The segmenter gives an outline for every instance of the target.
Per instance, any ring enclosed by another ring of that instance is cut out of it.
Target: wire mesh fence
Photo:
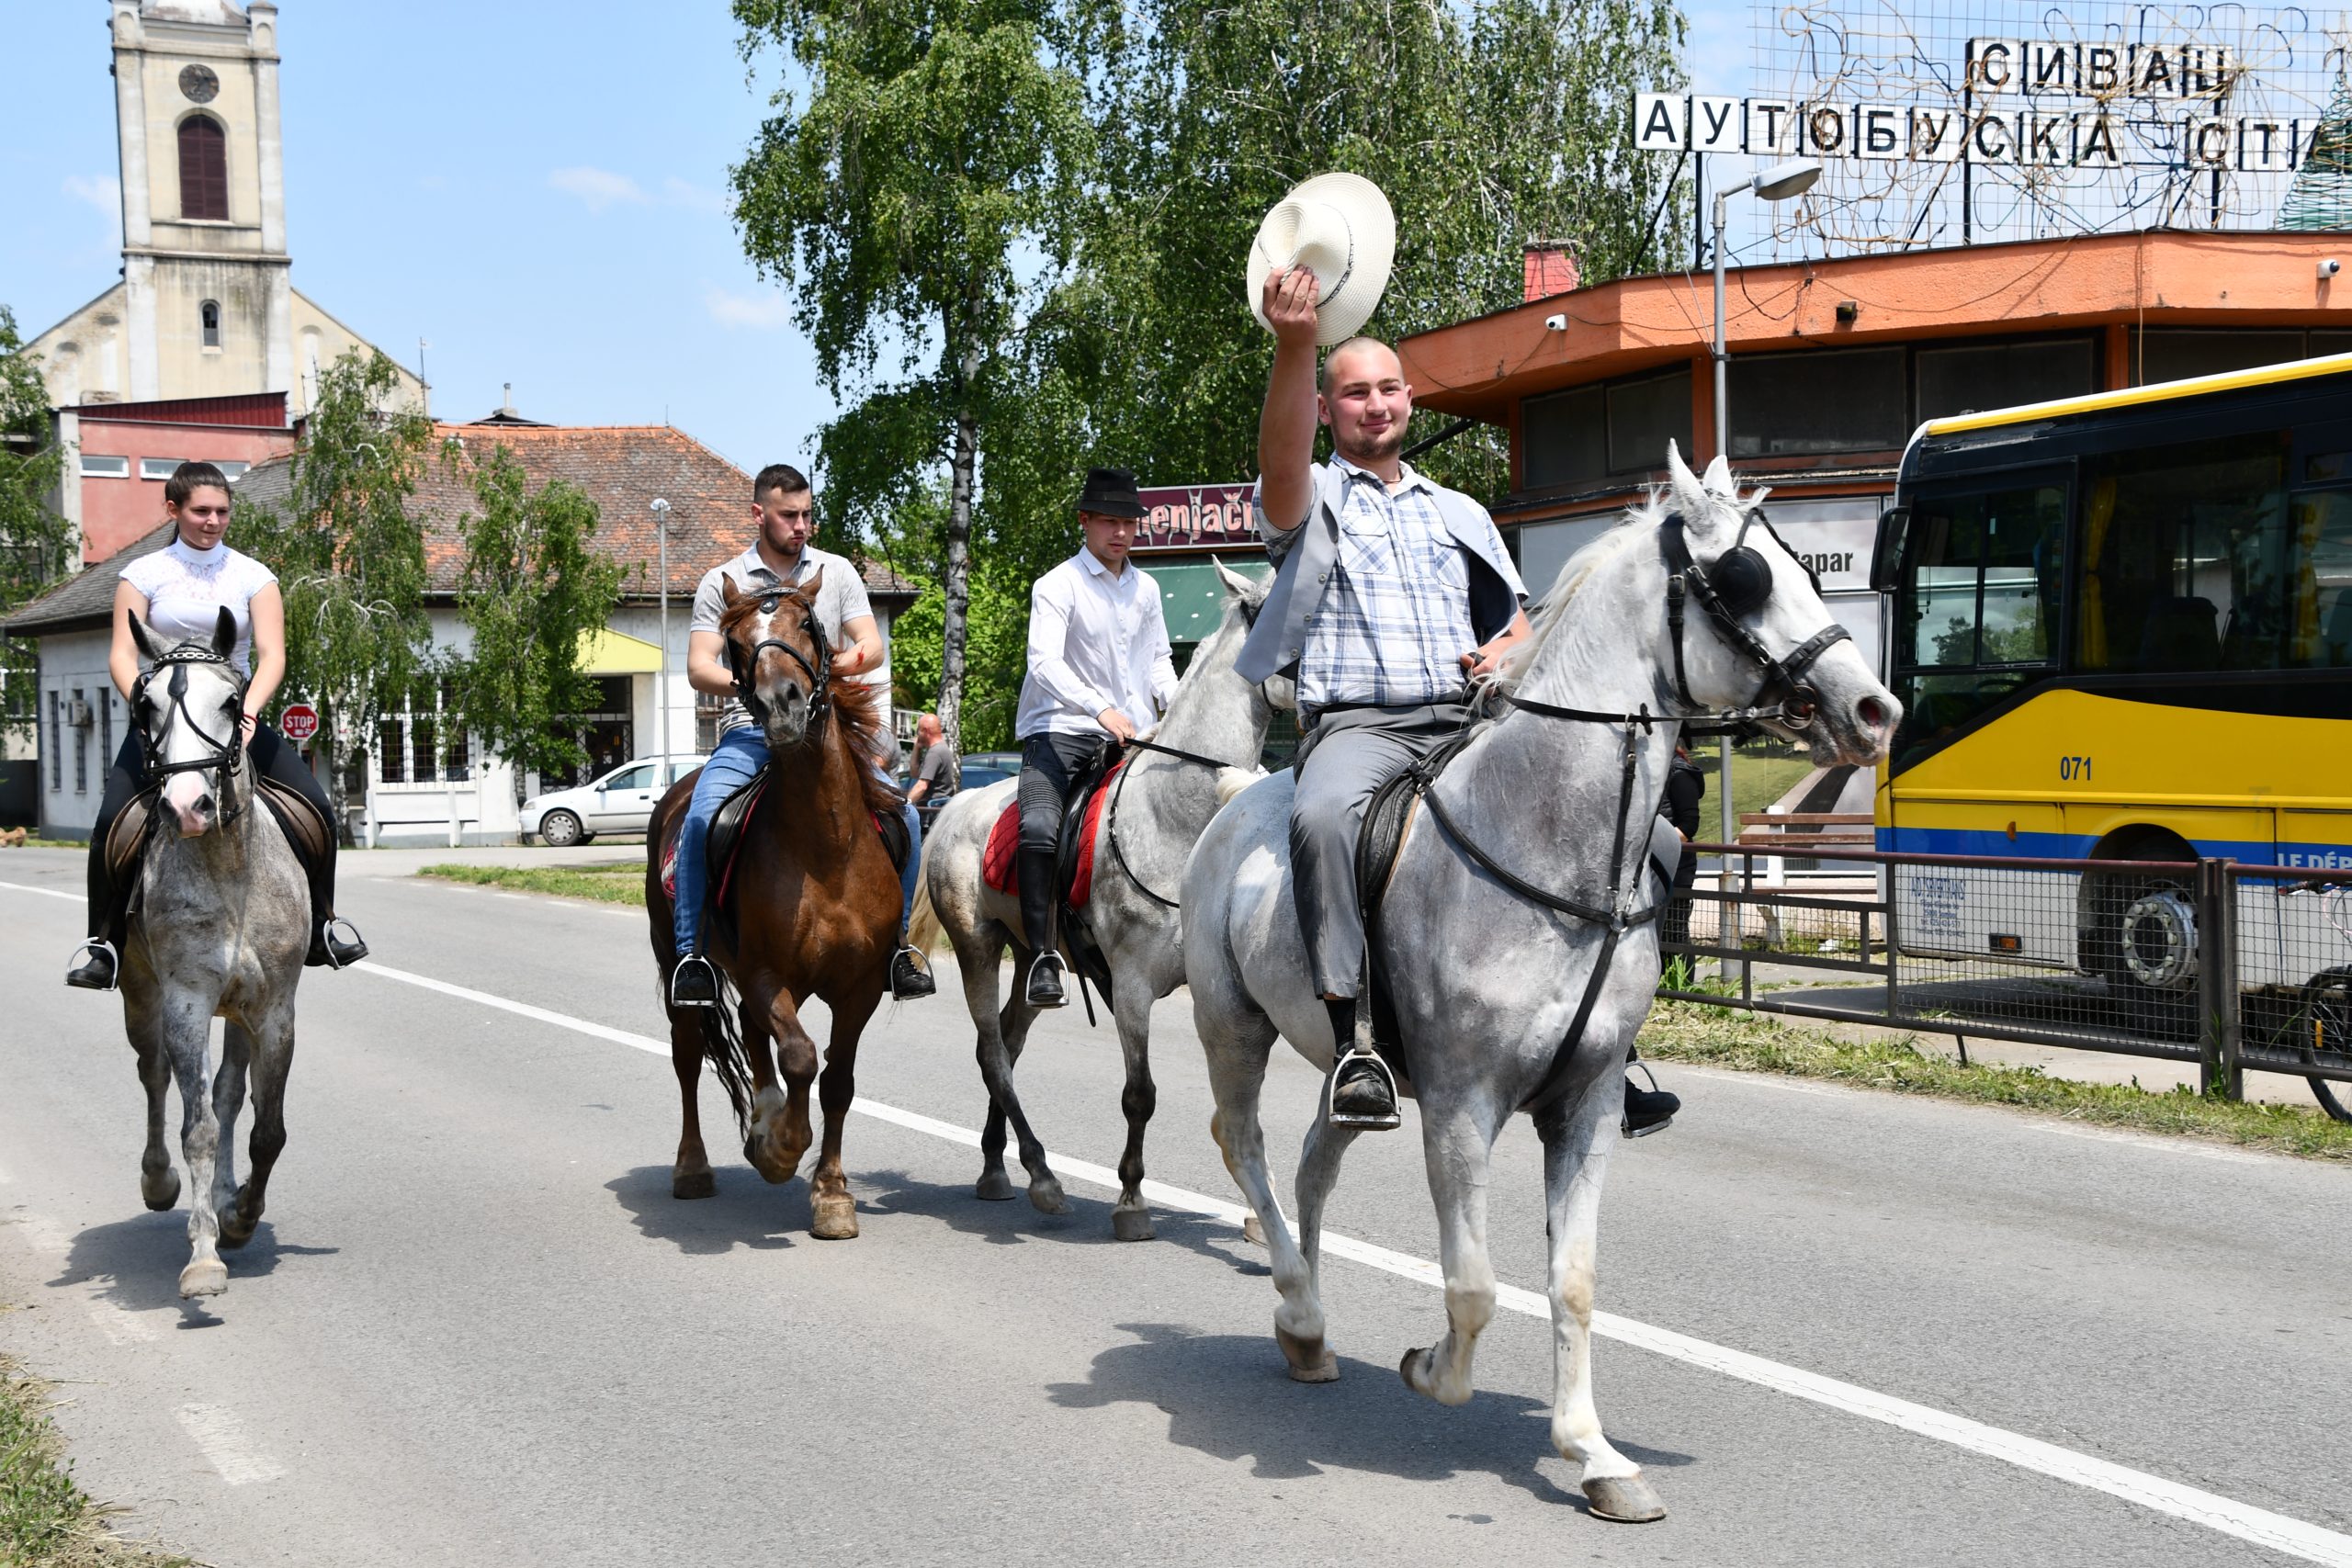
[[[1845,874],[1808,880],[1800,889],[1758,881],[1755,845],[1696,845],[1724,868],[1715,886],[1691,887],[1666,924],[1664,997],[1795,1016],[2197,1062],[2206,1089],[2236,1097],[2247,1068],[2304,1075],[2331,1113],[2351,1116],[2352,1041],[2352,870],[2247,866],[2227,862],[2067,861],[1817,849],[1822,871]]]

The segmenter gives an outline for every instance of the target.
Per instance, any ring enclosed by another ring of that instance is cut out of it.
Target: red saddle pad
[[[1017,799],[1004,807],[992,828],[984,850],[982,869],[985,884],[998,892],[1011,895],[1018,892],[1017,857],[1019,831],[1019,811]],[[1072,908],[1084,908],[1089,900],[1102,817],[1117,773],[1127,764],[1123,761],[1107,773],[1087,806],[1082,820],[1081,833],[1069,901]]]

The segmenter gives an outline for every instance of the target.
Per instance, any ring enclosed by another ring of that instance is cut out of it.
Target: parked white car
[[[600,833],[644,833],[652,811],[667,787],[707,761],[704,756],[671,757],[665,771],[658,759],[636,759],[585,784],[533,796],[520,807],[520,836],[526,843],[537,840],[551,847],[561,848],[586,841]],[[657,784],[657,772],[666,772],[666,777]]]

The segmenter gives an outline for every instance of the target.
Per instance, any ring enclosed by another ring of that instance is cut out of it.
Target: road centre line
[[[81,903],[86,903],[85,894],[78,892],[72,892],[11,882],[0,882],[0,888],[26,892],[60,898],[63,898]]]
[[[2352,1568],[2351,1536],[1946,1412],[1616,1314],[1594,1312],[1593,1333],[1654,1354],[1882,1424],[2108,1495],[2328,1568]],[[370,961],[354,968],[667,1058],[669,1043]],[[1322,1242],[1326,1253],[1442,1290],[1439,1264],[1326,1230]],[[854,1111],[969,1148],[979,1145],[978,1131],[859,1097]],[[1146,1179],[1143,1195],[1164,1207],[1239,1225],[1249,1212],[1237,1203]],[[1121,1184],[1114,1169],[1057,1154],[1048,1154],[1057,1173],[1116,1191]],[[1498,1306],[1549,1323],[1550,1304],[1541,1292],[1505,1284],[1498,1286]]]
[[[177,1408],[175,1417],[227,1484],[234,1486],[275,1480],[286,1475],[286,1469],[254,1441],[243,1419],[232,1409],[219,1404],[191,1404]]]

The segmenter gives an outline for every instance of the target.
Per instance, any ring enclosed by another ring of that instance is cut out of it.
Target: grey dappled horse
[[[138,874],[136,905],[120,967],[127,1031],[149,1101],[141,1191],[150,1210],[169,1211],[181,1183],[163,1141],[166,1081],[176,1078],[182,1106],[181,1144],[191,1183],[190,1258],[178,1280],[184,1298],[218,1294],[228,1287],[219,1250],[249,1241],[262,1214],[268,1176],[285,1143],[284,1094],[294,1045],[294,1007],[311,925],[311,896],[302,866],[274,816],[255,799],[253,772],[240,729],[244,683],[226,660],[236,636],[231,612],[222,609],[214,636],[164,649],[134,614],[130,632],[151,668],[131,714],[163,787],[153,809],[160,816]],[[233,1139],[250,1074],[254,1106],[250,1179],[240,1188],[234,1178]],[[215,1016],[226,1020],[220,1071],[210,1073],[209,1026]]]
[[[1763,528],[1742,529],[1758,496],[1738,497],[1720,458],[1702,483],[1670,450],[1671,493],[1634,513],[1572,559],[1497,686],[1526,702],[1484,729],[1433,787],[1449,829],[1423,801],[1410,821],[1386,893],[1377,937],[1420,1111],[1427,1174],[1439,1217],[1448,1327],[1439,1345],[1407,1352],[1399,1371],[1409,1387],[1451,1405],[1470,1397],[1473,1345],[1495,1311],[1496,1281],[1484,1237],[1491,1145],[1506,1120],[1533,1098],[1545,1161],[1555,1364],[1552,1441],[1575,1462],[1595,1514],[1640,1520],[1664,1513],[1649,1483],[1603,1437],[1590,1390],[1589,1338],[1598,1204],[1609,1146],[1618,1134],[1625,1060],[1660,975],[1656,919],[1633,923],[1610,945],[1606,926],[1531,902],[1472,860],[1464,842],[1544,894],[1637,915],[1663,897],[1645,852],[1680,724],[1631,727],[1534,711],[1534,705],[1606,714],[1672,715],[1798,701],[1755,657],[1800,664],[1813,711],[1769,727],[1810,747],[1816,763],[1867,763],[1883,755],[1901,709],[1851,642],[1820,637],[1833,623],[1805,570]],[[1275,1334],[1295,1379],[1319,1382],[1338,1376],[1317,1292],[1321,1208],[1351,1134],[1315,1120],[1300,1156],[1295,1244],[1271,1186],[1259,1117],[1261,1085],[1276,1032],[1329,1072],[1332,1032],[1310,979],[1288,872],[1292,776],[1284,771],[1252,785],[1222,812],[1201,840],[1184,876],[1186,970],[1217,1107],[1213,1127],[1228,1166],[1265,1229],[1279,1293]],[[1761,604],[1731,618],[1755,647],[1740,649],[1694,596],[1678,640],[1668,615],[1671,513],[1702,576],[1740,541]],[[1576,1017],[1590,1008],[1574,1049],[1555,1064]],[[1600,953],[1613,944],[1613,962],[1588,998]]]
[[[1268,587],[1220,567],[1226,607],[1218,629],[1197,649],[1152,740],[1229,765],[1220,770],[1148,750],[1132,750],[1126,775],[1102,817],[1086,917],[1114,975],[1113,1013],[1125,1057],[1127,1141],[1118,1168],[1123,1188],[1113,1214],[1114,1234],[1122,1240],[1148,1240],[1154,1233],[1141,1193],[1144,1135],[1156,1101],[1148,1060],[1149,1009],[1183,982],[1179,909],[1172,904],[1191,847],[1225,799],[1255,773],[1274,705],[1290,703],[1288,681],[1273,682],[1274,695],[1234,672],[1234,663]],[[985,886],[980,862],[990,830],[1018,786],[1010,779],[953,798],[929,832],[910,941],[927,949],[943,928],[956,949],[968,1007],[978,1029],[978,1062],[990,1095],[977,1196],[1007,1200],[1013,1194],[1002,1161],[1008,1119],[1017,1139],[1033,1204],[1046,1213],[1064,1212],[1064,1195],[1014,1091],[1012,1073],[1036,1010],[1024,1000],[1033,955],[1021,944],[1018,898]],[[1011,997],[999,1007],[1000,963],[1008,945],[1016,953]]]

